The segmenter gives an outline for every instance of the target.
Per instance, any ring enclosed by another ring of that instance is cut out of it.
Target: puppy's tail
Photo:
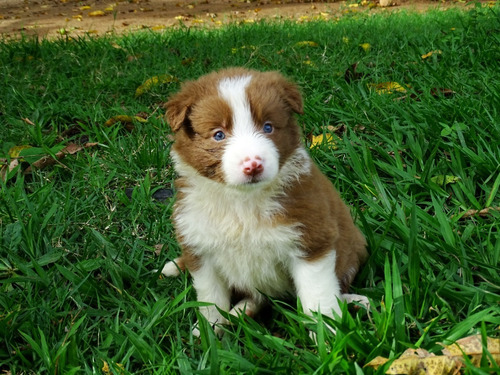
[[[182,257],[178,257],[180,258],[177,258],[172,261],[166,263],[161,272],[164,276],[170,277],[174,277],[179,275],[181,271],[185,271],[185,265],[183,260]]]

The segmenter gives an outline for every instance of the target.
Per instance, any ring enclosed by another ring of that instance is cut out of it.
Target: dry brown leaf
[[[489,207],[479,210],[475,209],[471,209],[463,213],[460,217],[460,219],[464,219],[477,215],[484,217],[488,216],[490,213],[490,211],[500,211],[500,207]],[[453,214],[452,218],[455,216]]]
[[[44,156],[35,162],[25,169],[23,173],[28,174],[32,172],[33,168],[38,169],[42,169],[57,163],[68,155],[72,155],[84,149],[94,147],[99,143],[87,143],[83,145],[79,145],[74,143],[70,143],[60,151],[55,154],[55,158],[49,155]]]
[[[4,165],[0,168],[0,179],[4,181],[5,181],[10,178],[8,177],[10,173],[11,172],[16,168],[19,166],[19,161],[16,157],[16,159],[11,160],[9,164],[6,163],[6,160],[4,162],[4,159],[0,160],[0,163]]]
[[[436,355],[428,352],[422,349],[407,349],[398,359],[394,360],[385,374],[452,375],[458,374],[464,365],[464,355],[468,357],[472,364],[479,366],[483,353],[483,347],[480,334],[461,339],[451,345],[443,345],[442,355]],[[487,338],[487,349],[498,366],[500,364],[500,339]],[[389,358],[377,357],[364,366],[376,369],[388,362]]]
[[[446,345],[442,351],[443,355],[462,358],[466,354],[472,363],[477,366],[479,365],[483,354],[483,347],[481,335],[477,335],[464,338],[457,341],[451,345]],[[500,339],[494,339],[487,336],[487,349],[497,364],[500,365]]]
[[[104,124],[105,127],[109,127],[115,125],[113,124],[119,123],[123,124],[126,129],[130,131],[134,130],[134,123],[136,122],[145,123],[148,121],[140,116],[116,115],[107,120]]]

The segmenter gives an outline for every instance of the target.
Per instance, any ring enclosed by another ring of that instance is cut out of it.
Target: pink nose
[[[243,173],[248,176],[255,176],[263,172],[264,168],[263,166],[261,157],[257,156],[256,156],[252,158],[248,157],[245,158],[242,164],[243,169]]]

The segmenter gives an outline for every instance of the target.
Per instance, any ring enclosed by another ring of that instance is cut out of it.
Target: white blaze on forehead
[[[227,138],[224,151],[222,158],[222,167],[225,183],[232,185],[241,185],[257,181],[244,173],[243,163],[247,160],[259,160],[262,167],[262,172],[256,177],[258,182],[270,182],[277,176],[279,169],[279,153],[274,143],[267,137],[262,134],[262,129],[258,128],[260,124],[255,124],[252,116],[250,103],[247,96],[246,89],[253,78],[250,74],[241,76],[225,78],[220,81],[218,87],[219,94],[228,104],[232,112],[232,126],[230,136]]]
[[[253,133],[253,121],[250,106],[246,93],[246,88],[249,84],[252,78],[251,74],[242,76],[232,77],[222,79],[219,83],[218,89],[220,95],[229,105],[233,114],[233,131],[237,132],[244,129]]]

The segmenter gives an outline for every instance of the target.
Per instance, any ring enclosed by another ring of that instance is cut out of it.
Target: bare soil
[[[171,27],[218,27],[224,24],[237,22],[246,23],[256,22],[262,19],[285,19],[301,22],[317,19],[335,19],[343,14],[366,11],[375,12],[389,12],[404,9],[424,11],[430,8],[446,9],[452,7],[466,7],[465,2],[452,1],[396,0],[386,7],[381,7],[378,0],[365,0],[356,6],[353,1],[260,0],[44,0],[0,0],[0,38],[17,38],[22,35],[34,35],[51,38],[63,35],[75,36],[82,35],[103,35],[107,33],[124,33],[144,29],[161,30]],[[386,2],[392,0],[380,0]]]

